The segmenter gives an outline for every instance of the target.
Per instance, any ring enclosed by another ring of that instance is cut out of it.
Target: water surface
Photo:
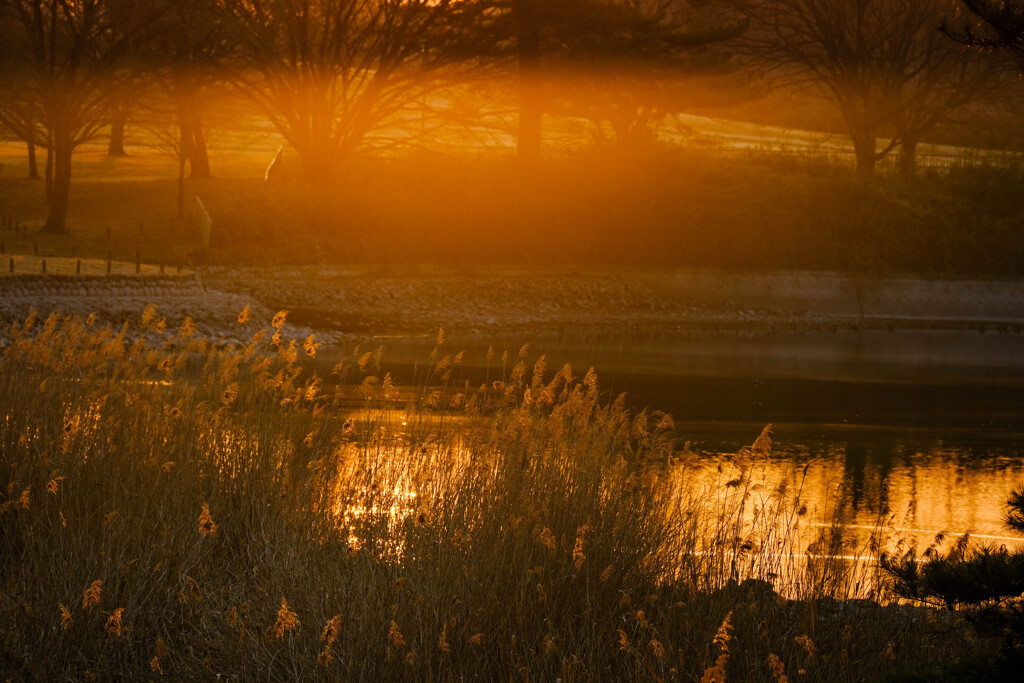
[[[694,455],[694,471],[716,467],[755,439],[766,424],[773,424],[774,454],[759,465],[768,481],[779,481],[798,473],[804,484],[804,498],[812,508],[826,509],[843,490],[847,523],[852,528],[884,527],[928,544],[937,532],[970,533],[980,540],[1001,544],[1016,540],[1002,525],[1003,504],[1010,490],[1024,479],[1024,334],[958,330],[773,332],[665,330],[561,330],[489,337],[455,336],[445,340],[442,354],[466,351],[460,377],[475,384],[501,379],[515,361],[520,347],[529,342],[528,364],[545,354],[550,374],[569,362],[578,376],[593,365],[609,398],[624,392],[631,407],[662,410],[673,415],[678,432]],[[423,381],[434,336],[372,339],[384,348],[384,365],[401,385]],[[507,349],[510,359],[503,369],[500,357]],[[496,352],[488,362],[488,346]]]

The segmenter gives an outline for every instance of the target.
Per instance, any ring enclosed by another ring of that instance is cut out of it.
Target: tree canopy
[[[751,27],[741,42],[740,49],[757,68],[791,86],[812,88],[831,99],[841,112],[856,153],[858,169],[870,174],[878,160],[902,143],[910,154],[908,169],[912,171],[913,152],[922,136],[958,109],[983,97],[991,88],[995,70],[991,62],[945,38],[937,29],[943,18],[956,9],[955,0],[732,0],[731,6],[751,19]],[[885,135],[889,141],[879,150],[878,140]]]

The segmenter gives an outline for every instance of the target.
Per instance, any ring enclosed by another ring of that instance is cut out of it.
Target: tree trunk
[[[536,0],[519,0],[517,4],[518,15],[517,35],[519,80],[519,115],[517,145],[517,154],[521,160],[532,162],[539,160],[541,153],[543,106],[543,101],[540,89],[540,66],[541,58],[540,31]]]
[[[872,108],[865,103],[865,97],[860,93],[855,91],[840,93],[839,102],[855,152],[856,166],[858,173],[863,176],[870,176],[874,174],[877,160],[877,139],[876,128],[872,120]]]
[[[179,170],[177,188],[177,216],[180,220],[185,218],[185,171],[186,159],[184,154],[179,153]]]
[[[522,93],[520,99],[520,105],[518,129],[517,152],[519,158],[525,161],[538,161],[541,156],[541,145],[543,108],[536,93]],[[526,86],[531,89],[537,86]]]
[[[862,175],[869,176],[874,174],[877,160],[876,144],[877,138],[872,134],[866,132],[853,137],[856,159],[857,171]]]
[[[192,96],[179,96],[178,111],[182,150],[188,162],[190,170],[190,177],[194,179],[203,179],[212,177],[205,137],[200,112]]]
[[[45,204],[50,205],[52,199],[53,193],[54,163],[53,141],[51,135],[47,149],[47,153],[45,169],[45,179],[44,183],[45,191]]]
[[[73,147],[69,139],[62,139],[63,136],[55,136],[53,155],[53,185],[49,211],[46,221],[42,228],[42,232],[54,234],[67,234],[66,220],[69,202],[72,171],[71,166],[73,151]]]
[[[127,121],[127,112],[119,104],[115,104],[112,108],[111,133],[107,152],[108,156],[122,157],[127,156],[124,146],[125,136],[125,129]]]
[[[198,113],[197,112],[191,126],[192,136],[191,156],[189,160],[190,172],[190,177],[194,179],[204,179],[212,177],[209,160],[204,130]]]
[[[900,145],[899,158],[899,166],[900,174],[905,177],[914,177],[917,172],[917,160],[916,149],[919,142],[917,138],[910,136],[904,136]]]
[[[36,145],[34,140],[29,136],[27,143],[28,173],[28,178],[34,180],[40,179],[37,162]]]

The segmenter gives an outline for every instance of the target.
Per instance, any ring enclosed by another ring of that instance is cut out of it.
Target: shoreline
[[[726,271],[556,271],[500,270],[462,274],[450,269],[424,271],[416,268],[403,276],[369,268],[300,266],[295,267],[208,267],[183,275],[19,275],[0,277],[0,317],[8,321],[24,318],[32,307],[41,313],[96,314],[101,321],[117,324],[136,317],[150,303],[174,326],[191,316],[200,331],[212,337],[232,336],[238,313],[248,304],[253,320],[268,320],[279,310],[289,310],[288,322],[298,334],[315,334],[324,343],[341,343],[368,336],[414,336],[435,333],[438,328],[474,335],[515,330],[692,330],[745,332],[871,330],[947,330],[1020,334],[1024,328],[1024,280],[936,279],[901,277],[867,277],[815,272],[741,273]]]

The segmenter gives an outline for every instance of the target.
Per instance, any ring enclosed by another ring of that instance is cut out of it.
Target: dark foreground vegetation
[[[113,331],[81,318],[7,323],[0,362],[0,676],[25,681],[221,677],[269,680],[582,680],[821,681],[983,679],[998,668],[998,648],[952,612],[889,604],[894,596],[872,563],[837,557],[870,551],[849,548],[830,510],[806,511],[797,472],[787,485],[764,487],[755,476],[757,460],[773,457],[768,429],[711,483],[692,477],[670,417],[603,399],[593,372],[550,369],[526,351],[492,357],[492,382],[478,389],[457,381],[461,354],[450,353],[439,336],[437,349],[413,388],[395,386],[375,350],[359,350],[322,379],[307,370],[316,340],[290,341],[282,335],[283,314],[265,331],[240,316],[240,328],[253,342],[241,348],[217,348],[194,335],[190,323],[171,330],[149,309],[138,325]]]

